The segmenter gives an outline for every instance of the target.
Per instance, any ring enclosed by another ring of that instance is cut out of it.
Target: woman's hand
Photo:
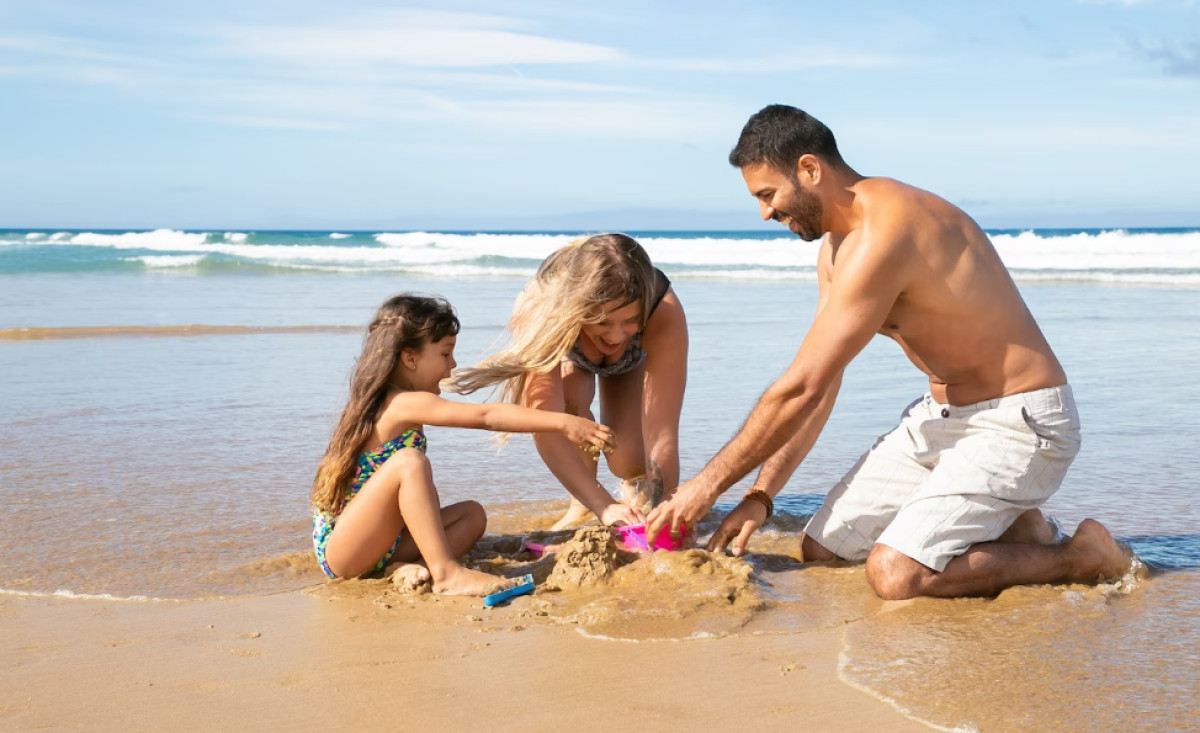
[[[750,499],[743,499],[722,521],[707,544],[707,550],[720,553],[732,541],[730,551],[735,556],[741,556],[744,552],[750,536],[764,523],[767,517],[767,509],[761,502]]]
[[[598,516],[604,526],[628,525],[645,524],[645,518],[640,511],[619,502],[611,502]]]
[[[566,438],[583,449],[590,452],[597,461],[601,451],[608,453],[614,449],[612,430],[607,426],[596,423],[589,419],[562,413],[564,424],[561,431]]]

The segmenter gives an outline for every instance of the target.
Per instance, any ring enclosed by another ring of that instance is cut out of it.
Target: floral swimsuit
[[[403,432],[395,438],[372,451],[365,452],[359,457],[355,477],[348,491],[343,509],[357,494],[365,483],[388,458],[401,449],[412,448],[425,452],[427,440],[421,429],[413,428]],[[340,513],[334,514],[313,508],[313,541],[316,557],[321,568],[330,579],[338,576],[329,568],[325,556],[326,545]],[[395,553],[401,538],[399,535],[392,546],[377,563],[372,572],[383,569]]]

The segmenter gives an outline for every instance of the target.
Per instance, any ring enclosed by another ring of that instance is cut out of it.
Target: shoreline
[[[425,596],[392,605],[301,590],[274,595],[198,601],[139,602],[28,596],[0,596],[0,653],[8,662],[0,676],[0,727],[104,730],[246,728],[258,725],[358,729],[529,730],[570,723],[573,730],[608,730],[625,725],[663,730],[716,726],[791,726],[803,720],[809,730],[929,731],[874,696],[842,682],[837,675],[844,630],[835,628],[778,636],[747,636],[632,644],[589,639],[569,628],[530,621],[529,605],[517,602],[489,611],[476,599]]]

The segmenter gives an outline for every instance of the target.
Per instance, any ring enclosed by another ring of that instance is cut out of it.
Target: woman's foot
[[[572,499],[570,507],[567,511],[551,528],[552,531],[557,531],[574,528],[579,526],[589,519],[592,515],[591,511],[579,501]]]
[[[430,582],[432,577],[430,572],[422,563],[410,563],[397,561],[386,566],[383,573],[389,577],[394,586],[401,591],[407,593],[416,591]]]
[[[461,565],[456,565],[444,571],[441,577],[435,578],[433,584],[433,592],[445,595],[485,596],[519,583],[519,579],[505,579],[490,574],[469,569]]]

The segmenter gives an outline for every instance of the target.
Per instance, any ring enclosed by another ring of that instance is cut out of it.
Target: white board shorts
[[[940,573],[951,560],[975,544],[998,539],[1024,511],[1040,506],[1057,490],[1080,447],[1080,420],[1069,384],[962,406],[939,404],[928,394],[907,407],[898,426],[880,439],[835,486],[805,528],[806,534],[832,553],[846,560],[864,560],[876,543],[886,545]]]

